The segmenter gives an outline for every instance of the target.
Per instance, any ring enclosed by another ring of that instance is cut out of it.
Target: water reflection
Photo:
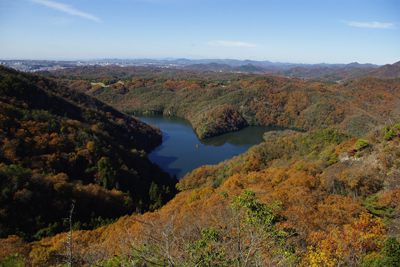
[[[248,127],[240,131],[226,134],[204,140],[199,140],[188,122],[182,119],[158,116],[140,117],[139,118],[149,124],[154,125],[160,128],[163,134],[163,143],[148,155],[151,160],[156,163],[167,172],[180,178],[192,170],[202,165],[210,164],[214,164],[230,158],[244,152],[251,146],[262,142],[263,138],[263,133],[272,129],[265,127]]]

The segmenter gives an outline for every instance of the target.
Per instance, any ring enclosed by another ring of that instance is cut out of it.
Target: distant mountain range
[[[393,64],[388,64],[374,70],[368,73],[369,75],[374,77],[391,78],[399,78],[400,76],[400,61],[397,62]]]
[[[114,65],[123,67],[132,66],[181,69],[198,72],[223,72],[246,73],[260,73],[307,79],[315,79],[335,82],[368,76],[383,78],[395,78],[400,77],[400,61],[396,63],[381,66],[373,64],[362,64],[355,62],[347,64],[329,64],[325,63],[315,64],[286,63],[266,61],[243,60],[229,59],[188,59],[183,58],[179,59],[106,59],[94,60],[72,61],[23,60],[0,60],[0,64],[19,70],[29,72],[47,71],[84,66],[103,66]]]

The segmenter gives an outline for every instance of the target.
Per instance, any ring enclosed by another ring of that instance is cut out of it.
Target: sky
[[[353,62],[383,64],[393,63],[400,60],[400,0],[394,0],[0,0],[0,59],[54,59],[61,60],[119,58],[127,59],[140,58],[220,58],[266,60],[277,62],[308,63],[348,63]]]

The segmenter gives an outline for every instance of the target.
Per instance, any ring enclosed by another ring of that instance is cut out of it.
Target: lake
[[[159,116],[140,116],[139,119],[151,125],[158,127],[162,131],[163,137],[163,143],[149,154],[149,159],[160,166],[163,170],[176,177],[181,178],[190,171],[200,166],[208,164],[215,164],[245,152],[250,147],[263,141],[263,133],[272,129],[267,127],[263,127],[251,126],[236,132],[229,133],[204,140],[199,140],[188,121],[182,119]]]

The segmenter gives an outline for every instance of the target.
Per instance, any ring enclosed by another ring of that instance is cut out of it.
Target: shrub
[[[358,139],[355,144],[355,149],[356,151],[360,151],[370,146],[369,142],[367,140],[363,139]]]
[[[393,267],[400,266],[400,244],[397,240],[397,239],[393,237],[389,237],[385,242],[384,246],[380,253],[375,253],[371,255],[366,256],[363,261],[362,266],[369,267]]]
[[[386,141],[390,141],[391,140],[395,137],[400,134],[400,123],[398,123],[392,126],[388,126],[384,128],[384,138]]]
[[[21,255],[17,254],[11,254],[0,261],[0,267],[21,267],[25,266],[25,261],[23,257]]]

